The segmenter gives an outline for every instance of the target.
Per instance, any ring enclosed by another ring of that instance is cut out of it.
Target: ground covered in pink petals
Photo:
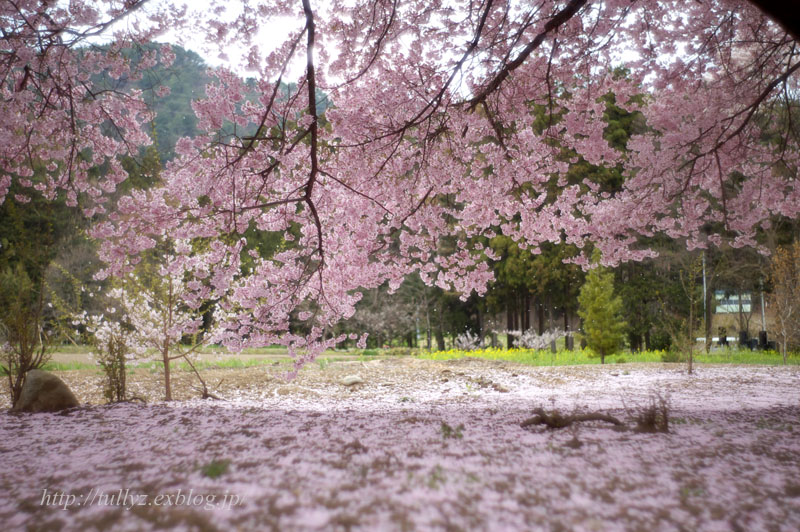
[[[197,530],[416,530],[800,530],[800,372],[799,368],[702,366],[691,377],[678,365],[633,365],[539,368],[475,361],[440,362],[405,359],[312,368],[287,385],[272,378],[261,388],[226,389],[224,401],[190,401],[148,404],[89,405],[60,414],[0,414],[0,520],[8,530],[141,530],[157,528]],[[521,428],[520,424],[537,406],[565,413],[595,411],[613,414],[633,426],[633,418],[655,393],[668,399],[672,410],[669,434],[614,430],[602,422],[583,423],[572,429]],[[342,375],[358,374],[365,382],[348,387],[339,382]]]

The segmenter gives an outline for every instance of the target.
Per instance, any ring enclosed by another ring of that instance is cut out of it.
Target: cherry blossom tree
[[[201,383],[203,396],[208,398],[212,396],[192,361],[192,357],[205,342],[214,335],[213,326],[202,335],[203,316],[200,308],[202,301],[197,294],[202,292],[197,285],[200,281],[188,279],[181,265],[168,251],[155,262],[144,262],[139,264],[136,270],[124,276],[119,287],[111,290],[110,295],[113,301],[119,305],[121,314],[132,334],[129,339],[132,346],[138,346],[138,352],[148,349],[157,354],[155,358],[163,363],[165,400],[172,401],[171,362],[180,359],[186,361]],[[178,248],[189,244],[181,242],[166,242]]]
[[[280,343],[303,351],[299,364],[340,340],[327,334],[335,323],[352,315],[361,292],[388,282],[394,290],[407,274],[418,273],[425,282],[465,294],[483,293],[492,275],[486,261],[495,257],[481,242],[500,233],[535,251],[546,241],[600,249],[605,265],[653,256],[638,238],[658,234],[686,238],[690,249],[712,245],[756,246],[756,234],[776,216],[797,217],[800,212],[796,91],[800,61],[795,17],[773,1],[754,2],[781,21],[777,25],[750,3],[734,0],[686,1],[573,0],[533,2],[489,0],[433,1],[365,0],[328,2],[266,0],[236,3],[217,1],[191,21],[222,49],[246,49],[240,63],[256,75],[259,98],[252,102],[240,77],[222,68],[194,107],[202,135],[181,139],[157,189],[133,192],[93,233],[106,242],[102,254],[114,275],[126,271],[165,234],[208,244],[203,254],[190,246],[178,260],[191,273],[208,275],[197,291],[218,301],[228,316],[225,341],[234,346]],[[6,172],[25,181],[35,160],[47,162],[50,175],[34,184],[47,193],[60,187],[98,195],[84,174],[92,164],[107,163],[104,187],[123,178],[112,161],[126,143],[145,143],[141,125],[148,117],[133,93],[106,100],[81,92],[87,118],[78,120],[69,97],[55,110],[41,106],[51,91],[35,88],[28,67],[51,56],[36,38],[57,38],[38,12],[59,12],[57,7],[32,1],[5,14],[23,43],[13,49],[4,86],[5,113],[17,118],[10,145],[59,147],[61,151],[9,156]],[[647,126],[618,151],[605,138],[605,97],[611,93],[620,108],[641,113]],[[107,3],[104,11],[75,0],[55,27],[100,28],[145,2]],[[608,192],[588,180],[569,183],[564,149],[594,165],[625,168],[622,189]],[[51,66],[69,80],[84,78],[81,91],[92,85],[77,56],[92,58],[94,71],[125,68],[110,55],[73,52],[70,68]],[[75,123],[95,135],[38,141],[37,109],[60,120],[45,130],[68,132]],[[268,256],[241,236],[249,230],[278,233],[287,245]],[[262,50],[258,33],[278,18],[289,33],[281,46]],[[149,39],[169,17],[186,20],[167,4],[148,15],[153,22],[136,37]],[[290,315],[300,304],[310,304],[299,316],[308,334],[290,333]],[[125,135],[99,138],[108,115]],[[320,90],[334,105],[320,114]],[[298,80],[291,74],[298,61],[305,65]],[[281,90],[286,80],[297,82],[295,92]],[[251,256],[250,267],[240,267],[245,253]],[[587,266],[585,253],[573,261]],[[78,160],[91,147],[92,158]]]
[[[132,65],[123,52],[127,48],[154,38],[177,21],[182,9],[165,4],[155,8],[148,8],[148,0],[111,0],[60,2],[45,0],[10,0],[0,5],[0,112],[4,127],[0,133],[0,203],[6,197],[13,178],[21,186],[51,198],[64,191],[69,205],[77,205],[80,199],[88,216],[101,210],[104,199],[127,175],[121,164],[120,155],[137,153],[139,146],[149,144],[150,140],[142,126],[152,118],[138,91],[118,91],[116,84],[123,78],[134,78],[160,58],[158,53],[152,52],[138,65]],[[171,62],[171,52],[166,46],[159,55],[164,64]],[[124,22],[135,14],[139,19],[132,27]],[[31,196],[18,192],[16,199],[24,203]],[[99,177],[91,169],[103,166]]]

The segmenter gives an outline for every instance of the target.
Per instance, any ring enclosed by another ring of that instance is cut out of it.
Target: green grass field
[[[466,351],[454,349],[429,352],[414,350],[413,355],[423,359],[446,360],[469,358],[509,361],[534,366],[559,366],[600,364],[600,359],[589,350],[569,350],[559,349],[556,353],[546,350],[487,348],[482,350]],[[706,355],[704,351],[695,352],[694,363],[721,364],[769,365],[784,365],[780,354],[774,351],[755,351],[732,349],[722,349]],[[285,365],[291,363],[291,359],[278,360],[266,358],[240,358],[235,354],[227,354],[223,349],[203,350],[203,353],[217,353],[220,358],[195,360],[194,364],[199,369],[229,368],[240,369],[269,365]],[[646,351],[635,353],[626,351],[606,358],[606,364],[638,363],[685,362],[685,358],[680,358],[677,354],[660,351]],[[342,352],[328,351],[315,362],[324,369],[329,363],[344,359],[342,355],[356,356],[361,360],[368,360],[377,356],[408,356],[405,349],[402,353],[395,349],[371,349]],[[90,362],[63,361],[49,361],[43,369],[51,371],[60,371],[100,369],[98,365]],[[147,361],[129,365],[131,369],[161,370],[163,366],[160,361]],[[271,348],[247,350],[243,354],[285,354],[285,348]],[[64,346],[57,350],[62,353],[84,353],[89,351],[81,346]],[[790,365],[800,365],[800,353],[791,353],[786,362]],[[183,361],[175,361],[173,367],[178,370],[190,371],[189,365]]]
[[[590,350],[559,350],[555,353],[545,350],[511,349],[486,348],[481,350],[469,351],[455,350],[441,351],[419,354],[420,359],[447,360],[471,357],[489,360],[499,360],[515,362],[535,366],[555,366],[600,364],[600,356],[594,356]],[[695,363],[726,364],[783,365],[783,359],[779,353],[772,351],[757,351],[726,349],[705,354],[705,352],[695,353],[694,358]],[[606,363],[660,363],[666,360],[678,362],[684,360],[674,355],[660,351],[645,351],[636,353],[624,352],[606,357]],[[791,365],[800,365],[800,354],[791,354],[786,362]]]

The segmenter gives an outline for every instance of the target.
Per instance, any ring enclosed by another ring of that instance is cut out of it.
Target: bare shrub
[[[636,431],[643,433],[665,433],[669,432],[669,412],[670,406],[668,398],[659,393],[654,393],[650,397],[647,405],[639,408],[635,416],[636,422]]]

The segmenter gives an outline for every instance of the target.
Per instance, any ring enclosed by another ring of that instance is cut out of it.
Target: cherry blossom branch
[[[763,90],[749,106],[729,118],[731,121],[741,114],[747,111],[747,115],[740,125],[721,142],[717,147],[722,144],[729,141],[741,133],[750,121],[757,111],[759,107],[769,96],[778,85],[787,81],[791,75],[800,69],[800,60],[792,65],[780,76],[776,78],[769,84]]]
[[[572,18],[586,4],[588,0],[570,0],[567,6],[549,20],[545,25],[544,30],[537,35],[517,56],[514,60],[506,64],[478,94],[466,102],[467,107],[470,111],[475,109],[478,104],[486,99],[489,95],[497,90],[503,82],[511,73],[522,65],[530,55],[534,51],[542,44],[547,36],[552,32],[556,32],[561,26]]]

